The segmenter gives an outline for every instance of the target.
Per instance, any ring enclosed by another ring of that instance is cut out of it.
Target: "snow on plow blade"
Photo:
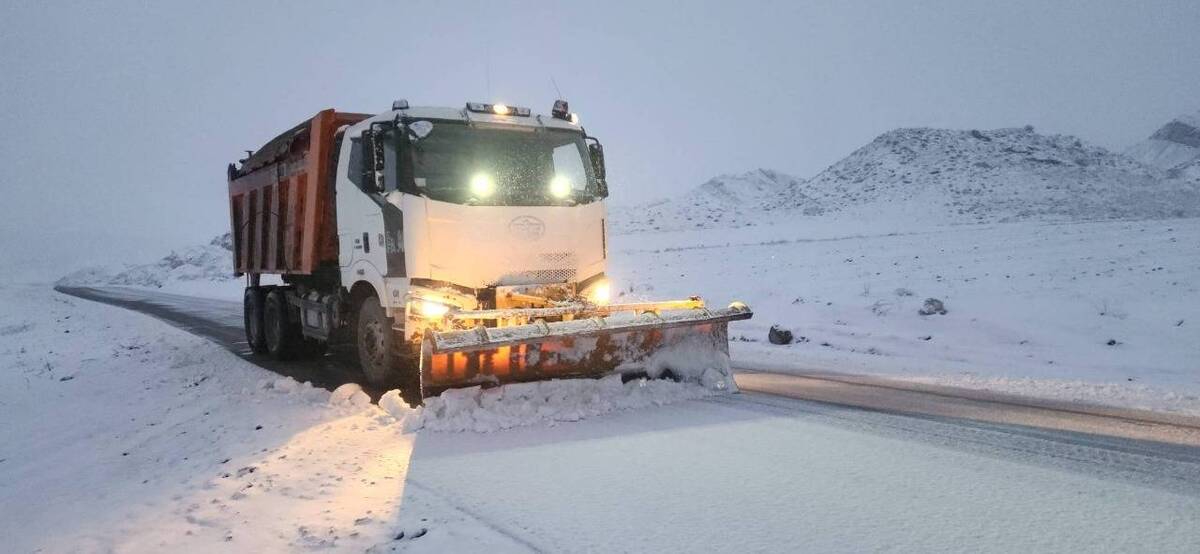
[[[725,309],[697,308],[657,312],[621,313],[611,307],[605,311],[616,315],[498,327],[477,327],[473,329],[437,332],[428,330],[422,342],[420,366],[422,397],[432,396],[450,388],[478,385],[493,385],[561,378],[598,376],[611,373],[659,375],[665,370],[680,378],[710,368],[728,372],[728,321],[750,319],[753,312],[743,304],[736,303]]]

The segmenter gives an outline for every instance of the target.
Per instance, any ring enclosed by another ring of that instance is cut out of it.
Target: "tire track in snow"
[[[746,392],[732,396],[717,396],[706,400],[745,410],[787,418],[821,419],[831,425],[908,441],[917,441],[942,447],[1110,479],[1115,479],[1183,494],[1200,497],[1200,449],[1189,447],[1055,430],[1049,431],[1028,427],[864,408],[854,408],[817,401],[798,401],[770,394]]]

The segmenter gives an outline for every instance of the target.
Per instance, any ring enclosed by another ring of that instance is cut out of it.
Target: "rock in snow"
[[[794,339],[793,334],[790,330],[784,329],[777,325],[772,325],[768,332],[768,339],[771,344],[784,345],[791,344]]]
[[[945,315],[947,312],[942,301],[935,298],[928,298],[924,301],[922,309],[918,310],[918,314],[923,316],[936,315]]]

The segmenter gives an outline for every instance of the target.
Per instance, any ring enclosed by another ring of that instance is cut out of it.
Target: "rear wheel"
[[[244,294],[244,326],[246,339],[250,349],[255,353],[266,353],[266,343],[263,329],[264,325],[263,310],[264,300],[262,290],[257,287],[246,287]]]
[[[407,346],[402,339],[392,328],[392,319],[387,316],[376,297],[368,295],[361,303],[358,310],[355,334],[359,360],[366,380],[375,387],[406,386],[415,374],[415,369],[410,356],[406,356]]]
[[[289,317],[289,309],[285,292],[281,290],[274,290],[266,295],[263,314],[263,332],[266,351],[274,358],[283,360],[292,358],[296,353],[303,339],[298,321]]]

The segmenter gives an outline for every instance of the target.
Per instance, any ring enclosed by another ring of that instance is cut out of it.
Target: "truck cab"
[[[604,293],[595,287],[603,284],[606,257],[605,200],[607,194],[600,148],[569,115],[562,119],[531,114],[528,109],[472,103],[464,109],[410,107],[386,112],[346,128],[342,137],[337,164],[337,227],[342,283],[349,286],[365,280],[387,297],[386,310],[389,317],[408,318],[413,310],[438,313],[436,304],[464,310],[509,307],[502,292],[559,287],[562,297],[585,292]]]

